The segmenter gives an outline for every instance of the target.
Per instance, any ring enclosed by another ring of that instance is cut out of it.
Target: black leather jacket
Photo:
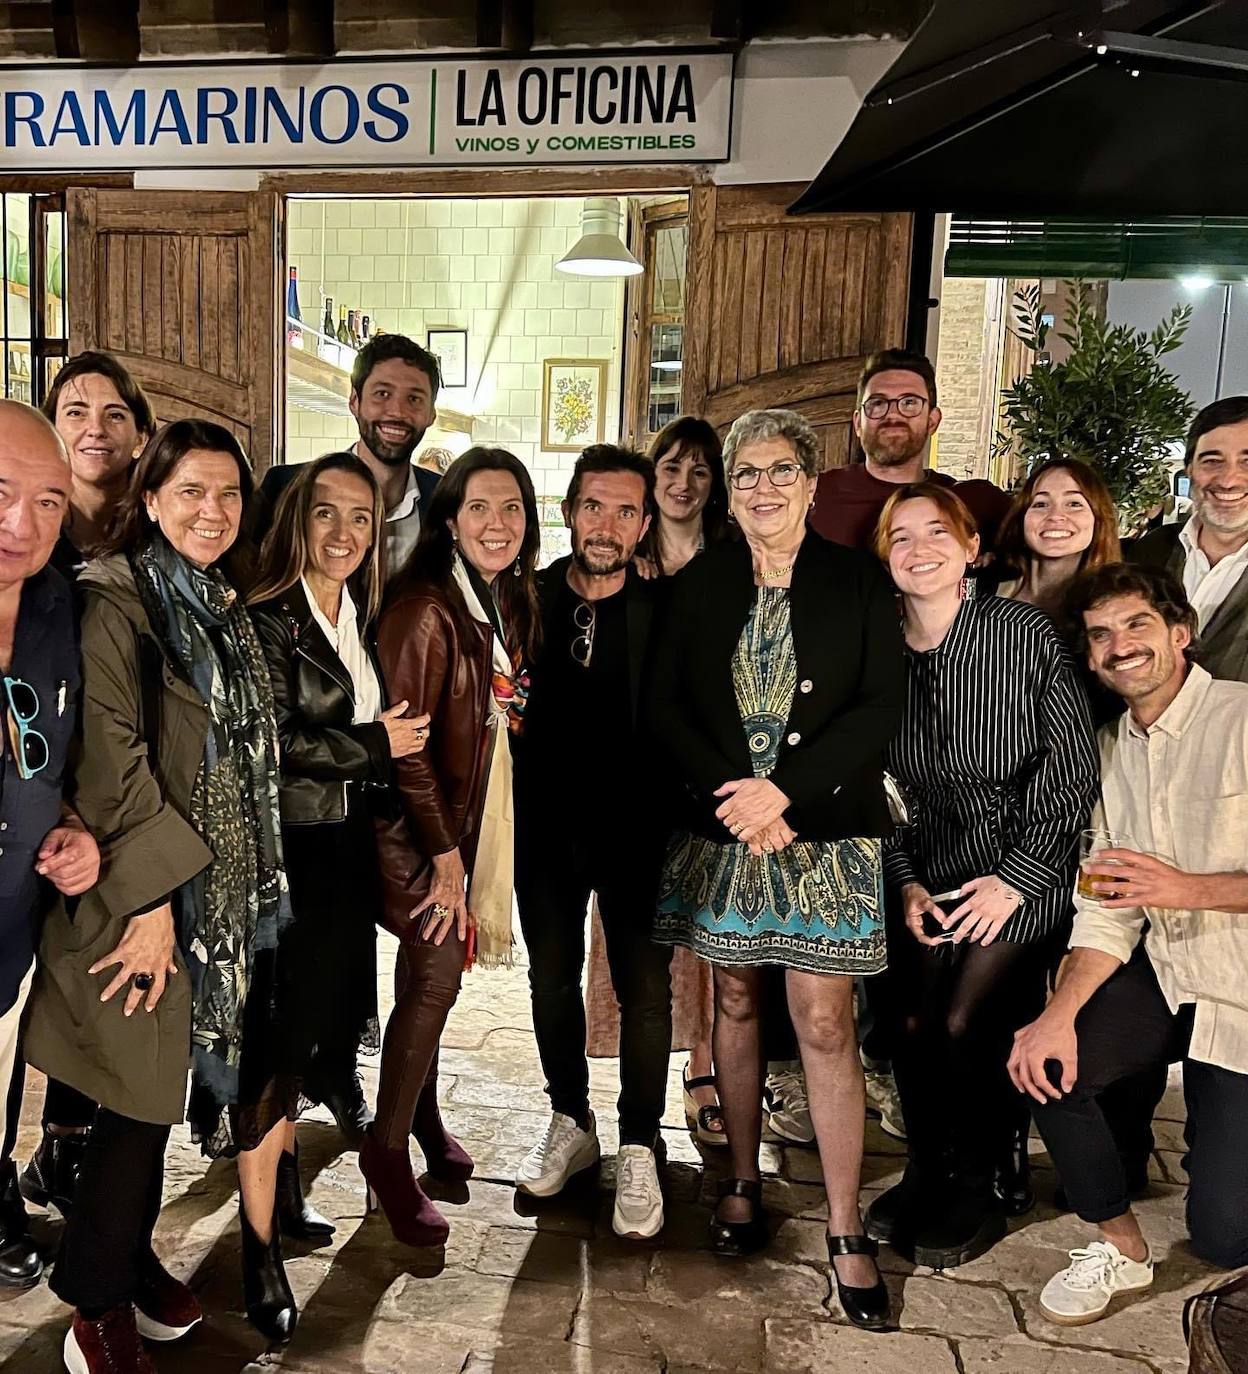
[[[349,674],[312,615],[302,584],[297,584],[280,596],[252,607],[251,614],[269,666],[280,747],[280,803],[282,824],[310,824],[343,821],[347,808],[347,783],[371,784],[383,790],[391,781],[392,767],[387,732],[380,722],[353,724],[354,691]],[[376,666],[372,647],[366,637],[366,647]]]

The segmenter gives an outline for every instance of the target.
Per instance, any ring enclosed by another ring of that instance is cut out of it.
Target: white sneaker
[[[1044,1317],[1055,1324],[1070,1326],[1086,1324],[1097,1320],[1104,1315],[1116,1293],[1135,1291],[1150,1286],[1154,1275],[1152,1254],[1143,1262],[1137,1262],[1124,1255],[1111,1243],[1098,1241],[1085,1248],[1070,1251],[1071,1266],[1050,1278],[1040,1296],[1040,1310]]]
[[[588,1130],[582,1130],[571,1117],[558,1113],[553,1113],[544,1135],[524,1159],[517,1172],[516,1185],[519,1190],[535,1197],[550,1197],[561,1191],[573,1175],[596,1164],[601,1156],[594,1115],[590,1112]]]
[[[895,1078],[891,1073],[866,1071],[864,1077],[867,1112],[879,1116],[881,1127],[886,1133],[901,1141],[907,1139],[903,1114]]]
[[[617,1179],[612,1228],[618,1236],[631,1239],[648,1239],[657,1234],[664,1224],[664,1203],[658,1176],[655,1151],[642,1145],[622,1145],[617,1156]]]
[[[764,1098],[769,1114],[768,1124],[772,1133],[789,1142],[808,1145],[814,1141],[814,1130],[811,1120],[804,1076],[798,1061],[791,1061],[788,1066],[768,1073],[764,1090]]]

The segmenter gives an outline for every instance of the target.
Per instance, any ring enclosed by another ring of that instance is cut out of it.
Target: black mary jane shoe
[[[733,1196],[745,1197],[751,1204],[752,1215],[748,1221],[736,1222],[722,1220],[716,1215],[712,1216],[709,1231],[712,1248],[718,1254],[731,1257],[742,1257],[756,1252],[764,1247],[769,1239],[769,1230],[761,1196],[761,1180],[731,1179],[719,1183],[718,1200]]]
[[[845,1315],[851,1323],[863,1329],[876,1330],[887,1328],[890,1320],[890,1298],[882,1277],[871,1287],[854,1287],[843,1284],[836,1269],[835,1260],[837,1256],[858,1254],[868,1256],[875,1260],[878,1254],[878,1244],[864,1235],[826,1236],[829,1259],[836,1284],[839,1302]]]

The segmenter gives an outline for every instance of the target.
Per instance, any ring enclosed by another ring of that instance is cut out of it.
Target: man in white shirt
[[[1182,1060],[1187,1114],[1188,1226],[1195,1252],[1227,1268],[1248,1263],[1248,989],[1248,872],[1243,871],[1248,838],[1248,685],[1215,680],[1194,661],[1196,615],[1176,580],[1161,570],[1118,564],[1087,576],[1073,595],[1072,613],[1081,627],[1091,669],[1128,704],[1124,716],[1101,730],[1102,794],[1092,825],[1111,831],[1117,842],[1084,864],[1094,898],[1078,895],[1070,948],[1046,1012],[1018,1033],[1008,1067],[1016,1086],[1035,1099],[1034,1116],[1076,1213],[1099,1228],[1099,1240],[1071,1254],[1071,1265],[1048,1282],[1039,1300],[1042,1314],[1058,1324],[1083,1324],[1103,1316],[1115,1294],[1150,1285],[1154,1261],[1130,1205],[1124,1166],[1098,1097],[1111,1085],[1157,1065]]]
[[[374,336],[355,356],[349,405],[360,435],[352,450],[369,468],[381,488],[386,511],[385,574],[388,581],[406,563],[419,536],[422,503],[427,505],[439,476],[412,463],[411,457],[435,419],[440,373],[437,357],[407,337],[390,333]],[[294,464],[272,467],[262,482],[252,534],[257,542],[264,535],[280,494],[299,469]]]

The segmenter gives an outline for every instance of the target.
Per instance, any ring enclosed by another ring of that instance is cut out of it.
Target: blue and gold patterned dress
[[[716,841],[679,831],[669,843],[661,883],[654,937],[658,942],[684,945],[709,962],[740,966],[773,964],[816,973],[870,975],[886,967],[880,840],[795,841],[779,854],[751,855],[746,844]],[[766,777],[773,771],[798,683],[787,589],[761,586],[731,661],[735,696],[748,741],[755,776]]]

